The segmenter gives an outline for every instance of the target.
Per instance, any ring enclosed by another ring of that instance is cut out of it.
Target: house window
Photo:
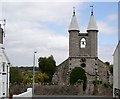
[[[85,48],[86,46],[86,39],[84,38],[82,38],[80,42],[80,48]]]
[[[4,61],[2,65],[3,69],[3,72],[5,72],[5,63]]]

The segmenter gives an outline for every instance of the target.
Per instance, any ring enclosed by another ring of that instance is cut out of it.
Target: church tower
[[[69,31],[69,57],[72,57],[79,56],[79,40],[78,42],[79,37],[78,36],[80,31],[78,26],[77,19],[75,13],[75,7],[73,10],[73,14],[71,22],[69,28],[68,33]]]
[[[108,69],[105,63],[101,61],[98,57],[98,30],[96,22],[94,17],[93,10],[93,6],[90,7],[92,7],[91,12],[90,18],[89,20],[87,30],[86,28],[86,33],[81,33],[79,29],[77,20],[75,11],[75,7],[73,10],[73,13],[69,28],[68,30],[69,34],[69,57],[59,65],[58,64],[57,69],[54,75],[53,76],[53,82],[58,84],[60,85],[69,84],[69,77],[72,70],[76,67],[80,67],[85,70],[85,73],[87,77],[87,90],[89,90],[91,85],[94,80],[103,80],[101,81],[106,82],[108,81],[107,77],[108,73]]]
[[[96,21],[95,21],[93,13],[93,9],[92,9],[90,18],[89,23],[87,29],[87,33],[78,33],[80,32],[77,21],[75,13],[75,9],[74,9],[72,18],[69,28],[68,33],[69,31],[69,57],[97,57],[97,38],[98,40],[97,35],[98,31]]]
[[[87,29],[89,40],[88,38],[89,42],[88,45],[89,45],[89,49],[90,53],[89,52],[90,57],[98,57],[97,53],[98,55],[98,48],[97,50],[98,43],[97,45],[98,41],[97,42],[98,38],[97,35],[98,37],[98,30],[96,22],[94,18],[93,11],[93,9],[92,9],[90,18],[89,23]]]
[[[87,28],[87,32],[85,33],[80,33],[80,32],[77,21],[75,11],[75,7],[73,10],[73,14],[71,22],[69,28],[68,33],[69,31],[69,68],[72,69],[75,67],[79,67],[79,66],[89,71],[87,68],[90,68],[95,65],[89,64],[87,63],[90,62],[91,62],[96,60],[98,56],[97,55],[98,48],[97,50],[98,43],[97,41],[98,37],[97,39],[98,30],[96,22],[94,18],[93,12],[93,8],[92,7],[89,23]]]

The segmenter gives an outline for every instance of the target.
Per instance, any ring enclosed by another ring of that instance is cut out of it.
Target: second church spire
[[[77,19],[75,13],[75,7],[73,7],[73,14],[72,18],[69,28],[68,32],[69,31],[73,31],[71,30],[80,31],[78,26]]]

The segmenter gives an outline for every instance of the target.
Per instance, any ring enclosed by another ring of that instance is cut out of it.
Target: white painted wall
[[[23,97],[27,98],[28,96],[29,99],[32,98],[32,88],[28,88],[27,90],[28,91],[18,95],[13,95],[13,99],[18,98],[16,97],[20,97],[23,98],[21,97],[25,98]]]
[[[2,87],[2,66],[1,66],[2,65],[2,54],[1,54],[1,50],[0,50],[0,97],[2,97],[2,88],[1,87]],[[1,49],[1,48],[0,48]]]
[[[9,70],[10,64],[8,63],[10,63],[4,51],[4,48],[2,46],[4,45],[0,44],[0,97],[8,97],[9,95]],[[4,67],[3,65],[4,62]]]
[[[113,98],[114,96],[114,88],[119,88],[120,90],[120,40],[119,42],[114,53],[113,58],[113,66],[114,64],[113,71]]]

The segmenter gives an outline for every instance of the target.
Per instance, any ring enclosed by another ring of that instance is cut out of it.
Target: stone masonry
[[[78,27],[76,16],[74,10],[70,26],[68,31],[69,33],[69,57],[63,62],[59,65],[58,64],[57,69],[54,75],[53,76],[53,83],[55,83],[59,85],[69,85],[69,76],[73,68],[77,67],[81,67],[82,68],[86,71],[87,79],[87,86],[91,86],[90,85],[92,81],[97,79],[98,80],[102,80],[104,82],[108,82],[109,72],[107,67],[105,63],[101,61],[98,57],[98,31],[96,23],[94,17],[93,12],[91,12],[90,20],[88,25],[87,32],[85,33],[80,33],[80,31]]]

